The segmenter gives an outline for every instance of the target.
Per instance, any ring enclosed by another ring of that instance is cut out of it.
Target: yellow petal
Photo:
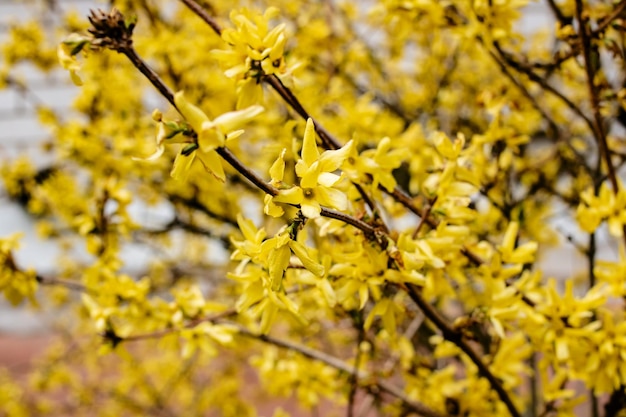
[[[334,208],[340,210],[346,210],[348,206],[348,199],[346,195],[341,191],[336,189],[325,187],[317,187],[315,190],[315,195],[316,199],[320,204]]]
[[[209,152],[215,150],[216,148],[223,147],[225,143],[225,138],[223,134],[215,129],[215,126],[210,122],[204,122],[200,131],[198,135],[198,144],[200,148],[203,152]]]
[[[502,244],[502,252],[506,251],[511,252],[514,248],[518,233],[519,225],[517,222],[510,222],[504,236]]]
[[[283,215],[284,214],[284,210],[279,206],[274,203],[272,195],[266,194],[264,198],[264,213],[270,216],[275,217],[279,217]]]
[[[226,136],[226,141],[234,140],[235,139],[242,135],[245,131],[242,129],[228,133]]]
[[[302,189],[299,187],[294,187],[284,190],[280,190],[278,195],[273,197],[273,201],[278,203],[293,204],[300,204],[304,198]]]
[[[225,113],[216,118],[213,122],[222,132],[227,133],[238,129],[253,119],[265,110],[261,105],[254,105],[241,110]]]
[[[263,90],[261,85],[257,83],[256,78],[250,78],[239,82],[237,89],[237,93],[238,99],[236,107],[239,109],[245,108],[256,104],[262,100],[263,96]]]
[[[211,121],[206,114],[202,110],[196,106],[188,102],[185,97],[183,91],[180,91],[175,94],[174,99],[177,108],[181,114],[197,133],[201,132],[203,123]]]
[[[237,223],[240,229],[246,240],[251,241],[255,241],[257,233],[257,229],[252,220],[244,218],[240,212],[237,216]]]
[[[320,217],[321,209],[319,203],[313,200],[310,200],[305,202],[301,203],[301,209],[302,213],[305,217],[313,219],[316,218]]]
[[[315,188],[318,184],[318,179],[320,174],[319,163],[316,161],[313,165],[309,167],[305,167],[304,163],[296,165],[296,172],[300,179],[300,186],[303,188]],[[302,160],[298,162],[303,162]]]
[[[271,280],[272,290],[277,292],[281,287],[284,272],[289,264],[291,253],[287,246],[282,246],[270,251],[268,258],[269,275]]]
[[[197,152],[193,152],[188,155],[184,155],[181,153],[178,154],[174,162],[172,170],[170,174],[172,178],[179,180],[184,180],[187,178],[188,172],[191,167],[194,160]]]
[[[290,241],[289,246],[293,252],[300,260],[306,269],[313,273],[315,275],[320,277],[324,275],[325,270],[323,266],[312,259],[309,255],[305,246],[300,243],[296,241]]]
[[[313,122],[310,117],[307,121],[306,125],[301,154],[302,159],[306,165],[311,166],[314,162],[318,160],[320,155],[316,144],[315,127]]]
[[[162,145],[158,146],[157,147],[157,148],[153,154],[149,156],[144,158],[138,157],[132,157],[132,160],[139,161],[152,161],[158,159],[164,152],[165,147]]]
[[[206,170],[210,172],[213,176],[222,182],[225,182],[226,177],[223,168],[221,158],[214,150],[209,152],[193,152],[197,153],[200,160],[203,164]]]
[[[283,181],[284,174],[285,163],[284,160],[284,156],[286,152],[285,147],[271,167],[269,171],[272,181],[272,183],[277,184]]]
[[[78,86],[82,86],[83,84],[82,80],[78,75],[76,71],[72,70],[70,70],[70,76],[72,81],[74,85]]]
[[[330,172],[321,172],[318,177],[317,180],[318,184],[319,184],[326,187],[331,187],[337,183],[341,178],[341,176]]]
[[[319,159],[320,159],[320,170],[326,172],[331,172],[337,170],[349,156],[352,153],[354,145],[354,141],[352,140],[345,145],[341,148],[336,150],[330,150],[323,152]]]

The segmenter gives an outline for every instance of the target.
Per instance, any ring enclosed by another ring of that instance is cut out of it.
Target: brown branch
[[[161,81],[159,76],[140,58],[132,45],[132,44],[120,51],[120,52],[124,54],[133,64],[152,84],[173,107],[177,109],[177,107],[174,101],[174,93]]]
[[[197,199],[193,197],[191,198],[187,198],[177,194],[171,193],[167,193],[168,199],[174,203],[179,203],[183,205],[188,208],[192,209],[197,210],[207,215],[207,216],[220,222],[228,224],[235,227],[238,227],[237,221],[233,219],[224,215],[222,215],[211,210],[203,204]]]
[[[142,74],[144,74],[157,90],[169,101],[171,105],[177,108],[174,99],[174,95],[171,90],[152,69],[149,68],[145,62],[136,52],[131,43],[127,45],[118,46],[116,50],[128,57],[135,67],[139,69]],[[226,147],[220,147],[215,150],[220,156],[236,170],[258,188],[268,194],[274,196],[278,195],[279,191],[253,171],[247,167]],[[340,220],[357,228],[364,232],[369,238],[374,239],[381,244],[384,249],[387,242],[379,237],[379,233],[374,227],[363,221],[352,216],[330,209],[322,207],[321,212],[322,216],[335,219]]]
[[[427,318],[441,331],[444,338],[459,347],[470,359],[477,367],[480,375],[486,378],[489,382],[492,388],[498,395],[500,399],[506,406],[512,417],[521,417],[520,413],[515,406],[510,396],[504,388],[501,382],[482,361],[479,356],[464,339],[461,333],[455,330],[423,297],[419,289],[413,284],[400,285],[408,294],[413,301],[418,305]]]
[[[599,21],[597,27],[592,32],[592,37],[594,37],[605,30],[615,19],[619,18],[624,10],[626,10],[626,0],[622,0],[608,16],[606,16]]]
[[[593,122],[583,113],[581,109],[566,96],[554,87],[549,84],[546,79],[534,72],[531,68],[516,61],[506,52],[501,47],[498,42],[493,42],[493,46],[499,54],[507,63],[510,67],[526,75],[532,81],[539,85],[546,91],[557,97],[563,102],[578,116],[585,121],[588,126],[593,130]]]
[[[264,81],[268,83],[304,120],[311,118],[315,126],[316,131],[322,141],[325,148],[333,150],[341,147],[340,142],[331,134],[305,110],[303,106],[297,98],[289,88],[285,86],[282,82],[276,75],[273,74],[264,78]]]
[[[145,75],[157,90],[176,108],[174,100],[174,95],[157,74],[151,69],[147,65],[130,44],[129,46],[119,48],[118,51],[128,57],[135,67],[139,69],[141,73]],[[279,191],[253,171],[246,167],[227,147],[221,147],[216,149],[217,153],[236,170],[258,188],[268,194],[274,196],[278,195]],[[357,228],[364,232],[368,237],[374,238],[386,248],[386,241],[379,238],[378,233],[374,227],[363,221],[352,216],[330,209],[322,207],[321,216],[340,220]]]
[[[434,199],[427,204],[423,211],[421,215],[421,220],[416,228],[413,233],[412,236],[413,239],[416,239],[420,231],[423,227],[426,221],[429,217],[432,210],[437,200],[438,196],[435,196]]]
[[[41,275],[36,275],[35,279],[39,284],[47,286],[59,286],[64,287],[70,290],[81,292],[87,292],[89,291],[84,284],[78,282],[56,278],[50,277],[45,277]]]
[[[353,325],[356,329],[358,336],[356,340],[356,352],[353,369],[354,371],[350,378],[349,383],[350,387],[349,388],[347,410],[347,417],[354,417],[354,412],[355,398],[359,384],[359,370],[361,363],[363,353],[361,347],[362,342],[365,340],[365,331],[363,327],[363,318],[362,313],[356,315],[353,321]]]
[[[547,112],[539,103],[537,99],[532,95],[520,80],[516,79],[507,66],[507,61],[503,61],[504,57],[498,55],[489,49],[488,52],[497,64],[502,72],[522,93],[531,103],[534,107],[548,123],[547,135],[553,134],[558,142],[559,141],[563,140],[570,151],[573,153],[580,164],[591,177],[592,175],[590,169],[576,149],[572,145],[569,141],[562,139],[560,130],[557,124]]]
[[[288,104],[304,119],[312,118],[317,133],[320,137],[325,148],[331,150],[338,149],[342,146],[339,141],[308,113],[298,99],[289,88],[285,86],[282,82],[276,75],[272,75],[264,77],[264,81],[268,83],[283,99]],[[391,196],[398,202],[415,214],[421,217],[423,211],[414,204],[413,200],[405,191],[397,186],[392,192],[388,192],[384,187],[379,186],[380,189]],[[464,247],[463,252],[473,264],[479,265],[483,263],[479,256],[472,253],[470,249]],[[199,17],[206,21],[202,15],[198,14],[200,9],[206,15],[202,8],[193,0],[182,0],[186,5],[195,3],[197,7],[190,7],[191,10],[197,13]],[[431,228],[437,228],[438,222],[428,216],[425,221]],[[368,223],[363,222],[358,222],[362,226]],[[376,206],[370,206],[374,211]],[[365,229],[358,227],[362,230],[367,233]],[[369,224],[368,229],[373,229]],[[357,187],[360,192],[362,190]],[[322,215],[325,215],[323,210]],[[369,196],[366,200],[368,202]]]
[[[217,22],[212,16],[208,14],[204,8],[194,0],[179,0],[183,3],[193,12],[197,15],[209,25],[217,35],[221,36],[222,29]]]
[[[363,371],[359,371],[349,364],[324,352],[291,342],[275,338],[271,336],[255,333],[240,325],[232,322],[227,322],[229,326],[235,327],[240,335],[299,353],[305,357],[318,361],[358,379],[365,384],[364,388],[373,393],[381,391],[399,399],[404,407],[426,417],[446,417],[446,416],[410,399],[398,388],[384,381],[379,381],[371,375]],[[188,322],[182,329],[166,329],[149,333],[119,338],[119,342],[135,342],[159,338],[188,328],[192,328],[203,322],[218,323],[226,318],[237,314],[235,310],[228,310],[209,317]]]
[[[426,417],[443,417],[444,415],[410,399],[398,388],[384,381],[378,381],[366,372],[358,371],[352,366],[335,357],[314,349],[288,341],[280,339],[267,335],[257,334],[239,325],[235,325],[241,335],[292,351],[297,352],[306,357],[323,363],[347,374],[352,376],[357,375],[359,380],[369,384],[369,388],[373,388],[387,393],[395,397],[400,400],[405,408]]]
[[[571,17],[566,17],[561,10],[554,0],[548,0],[547,2],[555,17],[559,22],[562,26],[564,26],[571,23]]]

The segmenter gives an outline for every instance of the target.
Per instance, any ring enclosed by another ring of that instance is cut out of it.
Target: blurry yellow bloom
[[[620,182],[619,190],[617,196],[605,181],[601,186],[597,196],[595,196],[592,187],[581,193],[581,202],[577,209],[576,216],[578,222],[581,228],[587,232],[593,232],[598,228],[602,221],[607,221],[610,233],[614,236],[621,236],[623,233],[623,225],[626,224],[626,194]]]
[[[75,56],[82,51],[85,46],[89,44],[89,40],[81,35],[75,33],[71,35],[58,45],[57,54],[59,61],[63,68],[69,71],[72,80],[75,85],[80,86],[83,84],[81,79],[77,73],[82,68]]]
[[[183,349],[182,354],[183,358],[190,358],[195,352],[200,352],[211,357],[215,356],[218,352],[215,345],[222,345],[226,346],[232,343],[233,337],[237,330],[234,327],[226,325],[212,324],[208,322],[203,322],[191,328],[185,329],[180,332],[181,337],[185,339],[186,343]]]
[[[374,320],[377,316],[381,317],[383,327],[389,335],[393,336],[396,334],[398,318],[402,317],[405,313],[403,306],[398,297],[393,298],[383,298],[377,302],[368,315],[363,325],[365,330],[369,330]]]
[[[102,306],[92,297],[88,293],[83,293],[81,296],[84,305],[98,332],[105,332],[110,324],[110,320],[111,316],[115,313],[116,309],[112,307]]]
[[[519,226],[519,222],[510,222],[504,237],[500,250],[503,262],[508,263],[524,264],[533,262],[535,258],[535,254],[537,250],[538,246],[537,242],[528,242],[515,248],[518,234]]]
[[[36,273],[32,270],[21,270],[15,263],[13,256],[13,251],[19,247],[19,241],[22,235],[21,233],[16,233],[4,238],[0,238],[0,289],[8,301],[13,305],[18,305],[27,297],[32,304],[36,304],[34,294],[38,287],[38,283],[36,277]]]
[[[194,318],[201,314],[206,304],[204,297],[199,287],[195,285],[190,285],[180,289],[176,289],[172,291],[177,307],[179,307],[186,318]]]

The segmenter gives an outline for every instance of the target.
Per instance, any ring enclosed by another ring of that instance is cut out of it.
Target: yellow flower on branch
[[[402,163],[406,155],[404,150],[396,148],[392,149],[392,140],[388,137],[383,137],[375,149],[366,149],[359,154],[356,144],[353,147],[344,168],[347,174],[352,181],[370,183],[375,191],[380,184],[387,190],[391,192],[396,186],[396,181],[393,175],[393,170],[397,169]]]
[[[315,127],[310,117],[307,121],[300,158],[295,167],[296,173],[300,180],[300,186],[295,186],[287,189],[281,190],[277,196],[266,198],[265,213],[275,216],[280,216],[284,211],[274,203],[280,203],[296,205],[300,205],[303,215],[309,218],[316,218],[320,216],[322,206],[326,206],[340,210],[346,210],[348,206],[348,198],[343,192],[333,187],[340,181],[341,176],[335,173],[341,166],[352,150],[353,141],[348,142],[345,146],[336,150],[328,150],[320,154],[316,144],[315,135]],[[273,165],[270,172],[272,176],[272,183],[281,183],[284,170],[283,153]]]
[[[245,283],[245,288],[237,303],[237,311],[242,311],[256,305],[252,311],[254,315],[261,317],[261,332],[266,333],[275,319],[279,310],[288,310],[295,318],[304,323],[305,319],[298,311],[298,307],[287,296],[284,291],[283,279],[287,270],[291,265],[300,263],[305,270],[322,279],[326,272],[326,268],[315,259],[317,255],[295,238],[292,231],[295,224],[282,230],[273,237],[266,239],[266,233],[263,228],[257,229],[251,220],[245,219],[239,214],[237,221],[244,238],[243,240],[231,239],[237,250],[231,255],[231,259],[240,261],[236,271],[228,274],[229,278]]]
[[[286,42],[285,30],[286,24],[281,24],[269,30],[269,20],[278,15],[278,8],[270,7],[261,15],[252,13],[245,9],[238,11],[233,11],[229,17],[236,27],[223,30],[222,37],[232,48],[227,50],[215,50],[211,52],[222,64],[226,68],[225,75],[238,81],[237,91],[238,97],[237,108],[242,108],[258,102],[262,95],[262,88],[260,83],[263,76],[275,74],[284,74],[288,72],[283,55]]]
[[[177,108],[187,122],[189,126],[176,122],[164,121],[160,112],[155,111],[152,116],[159,124],[156,137],[157,149],[153,155],[149,156],[146,160],[154,160],[163,154],[166,139],[170,143],[186,143],[177,156],[170,175],[176,179],[185,179],[196,158],[201,162],[205,169],[222,182],[226,180],[221,160],[215,149],[225,146],[227,141],[234,139],[240,136],[244,131],[238,128],[251,120],[263,111],[263,107],[256,105],[242,110],[225,113],[212,120],[199,108],[186,100],[183,92],[179,91],[175,95],[174,100]]]

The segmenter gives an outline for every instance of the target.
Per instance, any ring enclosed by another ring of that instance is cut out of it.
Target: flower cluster
[[[600,188],[597,194],[590,188],[581,193],[581,204],[577,207],[576,218],[581,228],[587,232],[592,232],[596,230],[602,222],[606,221],[610,232],[614,236],[623,236],[623,228],[626,223],[626,193],[620,185],[619,191],[615,194],[607,183],[603,183]]]
[[[63,327],[62,342],[48,353],[22,390],[0,371],[0,410],[10,417],[53,415],[197,415],[254,416],[258,408],[249,373],[256,370],[263,395],[291,396],[308,409],[324,403],[324,413],[484,417],[532,415],[574,417],[581,402],[596,406],[606,396],[606,416],[619,416],[626,384],[626,330],[623,307],[626,290],[626,197],[619,178],[624,159],[625,98],[623,56],[626,49],[623,0],[545,1],[557,24],[533,35],[517,30],[527,0],[381,0],[376,2],[259,0],[266,12],[238,8],[249,2],[145,0],[116,2],[120,10],[92,12],[88,19],[65,15],[63,32],[80,32],[48,46],[46,36],[56,34],[30,22],[12,25],[1,53],[0,84],[33,104],[48,134],[41,158],[16,157],[2,146],[0,175],[8,198],[30,215],[42,236],[58,245],[57,267],[34,273],[17,253],[17,235],[0,240],[0,292],[14,305],[40,297],[62,307],[59,317],[77,313]],[[45,104],[20,77],[24,62],[47,73],[56,57],[79,88],[70,109]],[[551,269],[554,245],[570,262]],[[156,90],[172,106],[153,112]],[[295,62],[303,62],[296,81],[292,76]],[[262,85],[275,91],[264,98]]]
[[[243,108],[259,102],[262,96],[261,82],[266,75],[285,74],[289,71],[285,63],[284,52],[287,39],[285,32],[286,25],[283,23],[270,29],[270,20],[278,15],[279,9],[275,7],[269,7],[262,15],[254,13],[245,9],[231,12],[230,18],[235,27],[222,30],[222,37],[232,48],[225,50],[213,50],[211,54],[226,68],[225,75],[230,78],[237,80],[238,108]]]

